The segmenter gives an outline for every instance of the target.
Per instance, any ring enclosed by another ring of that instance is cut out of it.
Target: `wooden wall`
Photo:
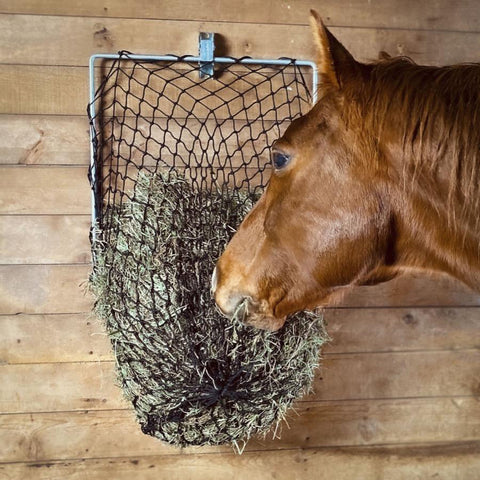
[[[307,20],[309,7],[316,7],[336,35],[361,60],[376,58],[380,50],[411,56],[420,63],[439,64],[480,60],[480,7],[477,0],[421,2],[417,0],[353,1],[322,0],[165,1],[135,0],[0,0],[0,355],[2,378],[0,393],[0,478],[11,479],[197,479],[249,478],[254,479],[475,479],[480,478],[480,296],[448,278],[408,277],[378,287],[357,288],[340,307],[326,312],[332,343],[325,349],[323,367],[316,380],[316,393],[300,402],[280,440],[253,440],[241,457],[226,448],[176,450],[141,434],[114,381],[112,356],[100,323],[90,315],[92,300],[83,290],[90,268],[88,233],[90,197],[86,174],[89,154],[88,126],[85,114],[88,99],[87,64],[90,54],[125,49],[140,53],[196,53],[198,31],[214,31],[223,35],[229,55],[314,57]]]

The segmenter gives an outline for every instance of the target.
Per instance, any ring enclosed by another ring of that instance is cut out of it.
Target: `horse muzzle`
[[[267,302],[261,301],[257,301],[250,296],[240,292],[230,291],[218,286],[218,278],[217,267],[212,274],[211,287],[211,292],[220,313],[231,320],[238,320],[246,325],[265,330],[275,331],[281,328],[285,322],[286,318],[279,319],[270,314],[269,315]]]

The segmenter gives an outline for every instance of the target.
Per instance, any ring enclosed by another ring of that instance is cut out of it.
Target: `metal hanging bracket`
[[[199,55],[200,59],[199,66],[200,69],[199,74],[200,78],[213,77],[214,73],[214,52],[215,48],[214,39],[214,33],[210,32],[200,32],[199,37]]]

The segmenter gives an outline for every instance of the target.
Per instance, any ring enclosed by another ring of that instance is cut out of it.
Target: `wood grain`
[[[9,46],[0,51],[0,63],[84,66],[93,53],[114,53],[123,49],[138,53],[163,54],[167,53],[186,54],[196,54],[198,50],[198,31],[213,31],[223,38],[223,50],[229,55],[236,57],[248,55],[263,58],[287,57],[309,59],[315,58],[315,51],[308,22],[308,10],[301,25],[263,25],[260,33],[256,24],[245,23],[181,21],[171,20],[156,20],[25,15],[11,15],[5,14],[0,16],[0,45]],[[480,34],[477,27],[475,32],[417,30],[413,27],[395,30],[382,28],[332,26],[332,31],[357,59],[362,61],[376,59],[379,51],[385,50],[394,55],[400,54],[412,56],[420,63],[444,64],[478,60],[477,50],[480,45]],[[69,49],[64,48],[65,39],[68,39]],[[469,49],[463,48],[468,41]]]
[[[93,298],[86,293],[86,282],[92,266],[86,265],[18,265],[8,266],[0,265],[0,313],[7,314],[30,313],[75,313],[91,311],[93,304]]]
[[[447,352],[420,352],[357,354],[326,356],[314,382],[315,393],[305,397],[305,401],[339,401],[357,399],[376,399],[454,396],[478,397],[480,393],[480,353],[477,349]],[[68,410],[96,410],[126,408],[119,388],[115,387],[114,362],[80,362],[74,363],[20,364],[2,366],[3,389],[0,393],[0,409],[2,413],[44,412]]]
[[[480,311],[478,307],[462,308],[399,308],[331,309],[324,313],[331,340],[323,349],[324,356],[348,353],[375,352],[450,350],[478,349],[480,342]],[[0,315],[0,363],[49,363],[101,361],[112,361],[112,351],[101,320],[88,313],[83,314],[29,315]]]
[[[16,114],[81,115],[85,119],[88,100],[88,70],[85,66],[81,68],[71,67],[55,67],[20,65],[0,65],[0,86],[2,93],[0,97],[0,114]]]
[[[87,167],[68,166],[64,167],[18,166],[5,166],[0,168],[0,214],[20,214],[24,215],[41,214],[81,214],[88,215],[90,211],[90,188],[87,176]]]
[[[29,363],[45,363],[91,361],[112,361],[113,357],[111,346],[102,322],[90,313],[80,313],[82,314],[30,315],[0,315],[0,337],[2,341],[0,345],[0,364]]]
[[[455,350],[464,348],[473,349],[480,347],[480,309],[476,307],[470,308],[366,308],[358,309],[354,308],[328,309],[324,315],[331,341],[327,344],[324,350],[324,354],[330,354],[351,352],[429,350],[451,349]]]
[[[119,50],[125,49],[137,53],[163,54],[167,53],[186,54],[196,54],[198,50],[198,34],[199,30],[215,32],[224,38],[224,48],[229,55],[239,57],[251,55],[267,58],[277,58],[281,56],[312,58],[313,49],[308,26],[288,26],[290,40],[285,41],[285,27],[265,25],[262,35],[258,35],[257,25],[246,24],[207,22],[194,22],[130,19],[41,16],[29,15],[1,15],[0,20],[0,43],[11,47],[0,50],[0,63],[86,66],[89,57],[95,53],[115,53]],[[69,49],[62,48],[62,43],[68,38]]]
[[[0,100],[0,113],[16,114],[85,115],[88,98],[88,72],[85,66],[89,55],[100,50],[117,52],[123,46],[117,45],[104,49],[94,46],[82,47],[84,40],[72,40],[72,48],[80,50],[76,53],[62,48],[64,36],[46,39],[49,46],[58,45],[59,53],[46,48],[42,49],[38,38],[27,38],[18,42],[8,38],[3,41],[11,44],[12,48],[5,49],[3,59],[0,51],[0,62],[7,63],[0,66],[0,84],[3,94]],[[451,32],[421,32],[378,30],[373,31],[345,28],[336,32],[344,43],[362,60],[377,58],[378,50],[386,50],[393,54],[409,55],[420,63],[437,64],[447,64],[479,60],[476,52],[480,46],[480,34]],[[278,31],[267,45],[253,47],[256,56],[265,57],[289,56],[303,58],[313,58],[313,54],[308,29],[300,26],[302,36],[297,40],[293,31],[291,45],[302,43],[302,47],[289,52],[284,46],[285,32],[279,27],[275,27]],[[22,27],[22,35],[28,36],[30,32],[58,32],[51,35],[62,35],[64,29],[71,29],[62,22],[73,20],[62,17],[41,17],[40,21],[28,16],[42,25],[5,25],[4,31],[11,32],[12,37],[18,36],[18,29]],[[123,48],[127,45],[130,51],[151,53],[158,50],[157,33],[172,28],[168,25],[158,25],[150,32],[152,22],[144,22],[148,25],[138,25],[135,38],[155,39],[155,49],[131,45],[131,39],[124,39]],[[71,25],[73,30],[80,39],[90,34],[91,26]],[[184,24],[173,26],[174,30],[166,33],[167,38],[176,39]],[[241,56],[253,52],[233,51],[233,55]],[[123,20],[131,36],[131,21]],[[43,51],[47,52],[43,63],[50,62],[51,66],[41,64]],[[192,31],[192,44],[196,46],[196,32]],[[463,47],[467,41],[472,46],[467,50]],[[29,65],[33,58],[38,65]],[[68,58],[60,58],[64,51]],[[249,32],[250,37],[255,38],[254,32]],[[271,46],[279,46],[276,52]],[[48,30],[46,24],[52,23]],[[80,66],[63,66],[72,64]]]
[[[0,130],[6,134],[0,147],[0,165],[58,165],[77,165],[87,166],[90,161],[89,131],[87,119],[73,116],[37,115],[0,115]],[[140,119],[136,127],[146,136],[135,144],[142,149],[149,140],[148,149],[150,154],[145,157],[139,149],[133,149],[129,152],[131,160],[137,163],[153,164],[158,158],[159,144],[163,144],[175,151],[176,138],[182,135],[186,145],[193,148],[195,140],[199,145],[206,146],[209,138],[213,138],[218,146],[223,134],[223,144],[217,155],[211,160],[228,164],[237,160],[247,161],[255,154],[252,144],[256,143],[256,152],[266,147],[266,139],[270,139],[270,143],[277,138],[275,127],[266,138],[261,135],[261,129],[272,127],[272,122],[267,120],[246,126],[245,122],[237,121],[235,134],[231,122],[224,122],[221,133],[215,121],[207,120],[202,124],[197,121],[171,121],[167,124],[165,119],[155,119],[153,129],[148,121]],[[172,163],[173,155],[163,148],[162,162]],[[134,127],[135,122],[134,117],[125,117],[124,124]],[[123,142],[120,146],[120,152],[127,154],[127,147]],[[267,151],[261,157],[264,163],[270,161]],[[123,135],[129,136],[130,130],[125,129]],[[287,128],[285,121],[281,129]]]
[[[91,191],[87,176],[88,168],[84,166],[57,166],[53,167],[39,166],[0,166],[0,214],[27,215],[89,215],[91,211]],[[241,188],[247,178],[251,179],[250,187],[258,185],[261,181],[261,176],[258,169],[248,167],[237,171],[234,177],[231,169],[213,170],[203,167],[193,167],[188,169],[186,178],[201,179],[203,174],[205,178],[205,186],[209,184],[214,180],[220,185],[226,184],[231,187],[235,184]],[[109,186],[112,191],[119,192],[132,192],[134,188],[134,180],[139,172],[131,165],[126,175],[124,165],[110,170],[106,165],[103,170],[104,192]],[[156,167],[146,165],[144,172],[152,173],[157,171]],[[264,174],[268,178],[270,170],[268,165]],[[120,199],[117,197],[112,203],[116,202]],[[183,171],[180,165],[179,171]],[[167,166],[165,170],[171,169]]]
[[[62,215],[5,215],[0,217],[0,264],[47,264],[70,263],[91,263],[90,244],[88,234],[91,223],[91,217],[87,215],[66,216]]]
[[[292,97],[289,112],[286,96],[276,95],[276,102],[283,103],[282,112],[278,112],[285,119],[278,123],[267,118],[273,116],[272,90],[269,86],[262,92],[256,92],[269,98],[257,109],[249,109],[247,122],[245,114],[231,118],[220,118],[229,116],[234,103],[241,102],[246,99],[241,95],[220,112],[218,109],[209,113],[203,112],[208,118],[197,118],[193,112],[186,118],[172,117],[168,119],[158,118],[157,111],[155,118],[135,117],[130,116],[109,118],[102,130],[105,140],[103,147],[103,165],[115,164],[124,165],[127,160],[137,165],[159,165],[178,166],[203,164],[228,169],[245,167],[259,169],[270,164],[270,147],[284,132],[290,123],[289,118],[301,114]],[[129,108],[136,108],[132,101],[128,100]],[[304,112],[308,111],[307,104],[303,103]],[[207,101],[202,99],[201,104],[206,105]],[[115,114],[120,115],[119,108]]]
[[[120,118],[120,124],[114,124],[113,130],[118,132],[119,126],[127,144],[133,143],[133,131],[139,130],[138,134],[164,138],[164,132],[151,132],[149,123],[143,124],[143,119],[155,119],[155,123],[159,120],[165,125],[164,119],[168,119],[167,138],[175,137],[180,127],[184,134],[189,135],[184,126],[191,127],[193,137],[200,136],[207,127],[214,133],[217,123],[227,127],[233,118],[237,124],[245,125],[245,119],[255,120],[261,116],[271,124],[277,119],[283,119],[299,114],[299,101],[294,99],[299,95],[305,98],[301,105],[305,112],[309,110],[308,93],[302,86],[303,81],[308,88],[312,86],[312,68],[302,68],[303,80],[293,67],[277,68],[265,68],[258,73],[258,67],[249,67],[234,65],[219,72],[215,77],[199,81],[197,67],[182,63],[169,69],[158,70],[158,65],[146,64],[135,64],[130,61],[122,61],[114,76],[109,77],[104,87],[102,102],[96,102],[102,104],[104,119]],[[186,125],[185,118],[212,119],[209,125],[199,122],[195,125]],[[122,121],[124,117],[134,118],[129,124]],[[247,128],[246,132],[255,137],[255,130],[251,132]],[[107,129],[104,135],[108,136],[111,129]],[[104,71],[109,71],[109,61]],[[138,117],[142,123],[137,125]]]
[[[0,394],[0,413],[61,411],[64,410],[117,409],[127,408],[127,404],[123,397],[120,389],[116,384],[116,378],[113,362],[84,362],[80,363],[11,365],[2,366],[2,378],[5,382]]]
[[[416,352],[339,354],[334,356],[325,356],[320,370],[316,376],[313,384],[314,394],[304,398],[308,400],[323,400],[422,397],[466,395],[480,396],[480,351],[476,350],[463,351]],[[470,362],[478,363],[468,366]]]
[[[279,432],[280,438],[273,438],[273,431],[265,437],[250,440],[245,451],[277,450],[301,448],[408,443],[475,441],[480,433],[480,411],[477,400],[469,398],[452,399],[424,399],[377,401],[354,401],[299,404],[296,408],[297,415],[290,413],[287,423],[283,422]],[[132,411],[128,410],[93,411],[0,415],[0,442],[6,446],[2,456],[3,462],[36,461],[47,461],[76,458],[97,458],[118,456],[167,455],[224,452],[229,454],[233,448],[226,446],[178,449],[142,433]]]
[[[480,295],[466,287],[459,282],[445,275],[441,275],[429,277],[419,273],[399,277],[389,282],[372,287],[367,286],[355,287],[347,293],[339,305],[347,307],[418,306],[447,306],[460,305],[467,306],[480,305]]]
[[[0,115],[0,131],[2,131],[2,142],[0,146],[0,164],[25,165],[88,165],[90,156],[89,133],[88,121],[85,115],[76,117],[68,116]]]
[[[45,480],[55,478],[68,478],[72,480],[84,480],[85,478],[127,480],[138,478],[146,480],[221,480],[228,478],[233,480],[254,479],[301,480],[308,478],[319,480],[344,479],[383,479],[396,480],[433,478],[440,480],[477,480],[480,464],[480,441],[447,444],[406,444],[375,447],[339,447],[319,449],[298,449],[263,452],[247,452],[241,456],[232,453],[154,456],[135,456],[85,460],[50,461],[0,465],[0,472],[6,479]]]
[[[90,265],[0,265],[0,313],[8,314],[27,313],[75,313],[91,311],[93,299],[85,293],[86,283],[91,269]],[[480,304],[479,296],[456,281],[448,277],[431,278],[422,276],[405,275],[390,282],[373,287],[357,287],[344,297],[341,307],[369,307],[458,306],[474,306]]]
[[[54,15],[138,18],[172,20],[240,22],[244,23],[307,24],[309,8],[316,8],[328,25],[345,25],[357,27],[371,27],[435,29],[477,31],[480,20],[478,5],[475,0],[467,0],[457,1],[454,8],[449,0],[439,0],[434,3],[427,3],[410,0],[403,1],[401,15],[395,1],[386,1],[379,3],[366,3],[361,0],[350,0],[347,7],[334,0],[297,0],[293,3],[288,2],[248,0],[232,2],[218,2],[214,0],[186,0],[180,4],[174,1],[165,1],[160,4],[146,0],[138,0],[134,3],[117,0],[109,0],[107,6],[93,0],[84,0],[70,4],[59,0],[45,0],[40,3],[34,0],[25,0],[13,2],[0,0],[0,13],[12,13]]]
[[[477,0],[422,2],[412,0],[375,2],[323,0],[219,2],[215,0],[162,1],[86,0],[67,2],[56,0],[0,0],[0,165],[0,279],[0,366],[2,373],[0,428],[0,463],[0,474],[0,478],[20,480],[57,478],[205,480],[239,478],[290,480],[403,479],[477,480],[480,469],[480,328],[480,296],[448,278],[407,277],[376,287],[363,287],[350,292],[339,307],[325,312],[332,341],[324,350],[324,365],[315,380],[317,392],[298,404],[299,416],[289,415],[290,429],[284,429],[280,440],[252,441],[243,456],[234,456],[228,448],[175,450],[141,433],[116,383],[111,348],[100,321],[90,316],[93,299],[83,291],[90,270],[88,237],[90,192],[86,176],[89,159],[88,123],[85,115],[88,98],[88,56],[98,52],[114,52],[123,48],[140,53],[196,53],[198,30],[218,33],[218,54],[245,55],[268,58],[283,56],[314,58],[314,50],[308,23],[308,8],[316,8],[341,41],[361,60],[376,59],[380,50],[410,56],[419,63],[442,64],[479,60],[480,36],[480,11]],[[97,67],[97,80],[105,72]]]
[[[205,118],[210,108],[216,109],[214,118],[218,120],[228,120],[234,115],[247,109],[249,118],[257,118],[260,110],[257,100],[268,95],[272,88],[277,89],[294,78],[286,74],[284,82],[279,77],[266,81],[263,76],[258,78],[259,84],[253,86],[241,80],[229,86],[230,79],[226,76],[220,77],[221,81],[206,82],[202,87],[194,87],[191,81],[181,79],[166,85],[163,80],[152,78],[149,82],[149,88],[143,93],[143,84],[147,82],[146,71],[140,71],[134,75],[135,81],[128,89],[133,93],[128,98],[129,105],[134,109],[123,110],[120,104],[116,104],[116,115],[134,116],[140,114],[146,118],[151,118],[153,114],[152,105],[158,104],[158,110],[154,111],[157,118],[173,117],[182,119],[189,115],[194,106],[193,95],[203,100],[196,104],[195,113],[199,119]],[[5,93],[0,98],[0,114],[19,115],[59,115],[82,116],[86,122],[89,99],[88,88],[89,75],[87,67],[12,65],[0,65],[0,85]],[[292,96],[288,88],[276,98],[276,110],[268,97],[261,105],[264,118],[270,122],[276,117],[285,118],[290,112],[284,104],[287,95]],[[229,100],[228,109],[219,98],[207,96],[209,90],[216,91],[223,87],[222,96]],[[117,93],[117,100],[125,105],[127,96],[120,89]],[[124,85],[128,84],[128,76],[121,74],[118,83]],[[103,69],[96,69],[97,87],[102,76]],[[179,88],[189,88],[193,92],[181,94]],[[141,103],[134,97],[145,95],[145,101]],[[309,76],[305,72],[305,83],[310,86]],[[164,97],[151,89],[155,88],[160,92],[164,91]],[[113,115],[113,111],[107,109],[105,115]],[[45,134],[37,140],[45,140]],[[293,113],[296,107],[294,102],[292,108]],[[173,133],[175,129],[174,123],[171,127]],[[111,99],[111,95],[106,95],[107,100]],[[254,76],[249,80],[256,81]],[[237,115],[239,119],[245,116]]]

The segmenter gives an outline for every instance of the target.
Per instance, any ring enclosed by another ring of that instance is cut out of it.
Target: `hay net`
[[[96,298],[96,311],[105,321],[115,354],[120,382],[127,398],[132,402],[143,431],[176,445],[226,444],[265,430],[281,418],[294,399],[310,385],[323,337],[321,320],[292,322],[279,334],[258,332],[221,317],[214,309],[209,290],[210,278],[215,263],[235,229],[266,186],[270,171],[269,148],[290,122],[308,110],[311,100],[306,73],[292,61],[282,66],[247,65],[238,60],[216,66],[214,78],[199,79],[199,67],[178,57],[171,63],[133,59],[129,53],[122,51],[118,60],[107,62],[98,70],[105,74],[94,99],[95,115],[91,120],[95,166],[90,172],[97,220],[92,248],[95,263],[90,281]]]

